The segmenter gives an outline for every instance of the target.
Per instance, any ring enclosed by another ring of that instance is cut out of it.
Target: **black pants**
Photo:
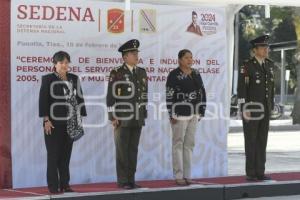
[[[118,127],[116,128],[115,129],[115,135],[114,140],[115,138],[116,154],[116,162],[117,180],[119,184],[135,183],[135,175],[137,163],[138,150],[138,146],[142,127]]]
[[[47,152],[47,178],[48,188],[57,189],[60,187],[64,187],[69,185],[70,175],[69,170],[69,166],[72,148],[73,142],[67,134],[66,124],[56,124],[52,130],[52,135],[45,135],[45,140]]]
[[[243,119],[244,138],[245,142],[246,166],[246,175],[249,176],[260,176],[264,175],[265,171],[266,153],[267,141],[268,137],[269,125],[269,113],[267,110],[261,114],[265,114],[263,118],[259,120],[251,120],[247,122]]]

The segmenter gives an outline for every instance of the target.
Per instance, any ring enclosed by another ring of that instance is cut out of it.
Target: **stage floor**
[[[270,186],[279,186],[283,185],[286,187],[279,187],[281,188],[285,188],[284,194],[279,193],[279,195],[289,195],[289,186],[291,190],[291,194],[296,194],[293,187],[296,184],[300,184],[300,172],[291,172],[289,173],[280,173],[268,174],[272,177],[272,181],[267,181],[247,182],[244,176],[235,176],[212,178],[207,178],[193,179],[199,182],[199,184],[181,187],[178,187],[173,180],[138,181],[138,184],[142,186],[142,188],[133,190],[124,190],[117,187],[115,183],[98,183],[90,184],[72,185],[72,188],[76,191],[73,193],[69,193],[54,195],[50,195],[46,187],[27,188],[19,189],[4,189],[0,190],[0,199],[64,199],[82,197],[79,199],[93,199],[90,197],[95,197],[101,195],[102,198],[107,195],[107,199],[123,199],[122,196],[126,199],[124,196],[134,193],[146,193],[153,192],[151,193],[166,191],[189,191],[199,189],[208,189],[212,193],[214,189],[224,196],[225,195],[227,199],[234,199],[234,196],[249,197],[253,196],[250,191],[246,187],[253,187],[257,190],[263,187]],[[231,195],[230,192],[235,192],[236,194],[239,189],[238,195]],[[224,188],[229,189],[224,193]],[[256,193],[253,189],[252,193]],[[266,197],[270,195],[262,195]],[[110,196],[114,194],[114,198]],[[259,191],[263,193],[263,190]],[[99,197],[94,199],[100,199]]]

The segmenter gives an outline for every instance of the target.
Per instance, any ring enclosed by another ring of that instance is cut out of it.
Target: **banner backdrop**
[[[137,175],[137,180],[154,179],[172,179],[171,131],[165,104],[165,84],[168,73],[177,66],[177,53],[185,47],[193,51],[194,67],[201,72],[208,97],[208,103],[206,117],[199,122],[194,151],[192,177],[201,177],[223,176],[227,174],[227,141],[229,96],[227,56],[225,9],[220,7],[197,7],[144,4],[131,4],[130,10],[125,10],[124,3],[109,3],[83,0],[61,1],[13,0],[11,7],[11,57],[12,137],[13,183],[14,188],[46,185],[46,152],[42,124],[42,120],[38,116],[38,97],[41,80],[41,76],[51,72],[52,68],[51,57],[56,51],[63,50],[68,52],[71,56],[71,62],[70,72],[80,75],[87,107],[88,116],[84,119],[86,135],[74,144],[70,166],[71,170],[71,183],[85,183],[115,181],[115,152],[112,126],[107,119],[107,109],[105,105],[105,100],[108,75],[112,68],[122,64],[121,54],[117,52],[118,47],[127,40],[135,38],[140,41],[140,58],[139,65],[147,70],[149,82],[149,93],[148,118],[142,132],[139,148]],[[192,24],[192,11],[198,15],[195,19],[196,25]]]

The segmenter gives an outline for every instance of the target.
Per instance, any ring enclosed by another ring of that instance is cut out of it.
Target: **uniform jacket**
[[[148,100],[148,86],[146,70],[140,67],[136,67],[136,78],[134,78],[133,74],[128,68],[126,64],[124,64],[116,68],[111,71],[109,80],[106,100],[108,111],[109,120],[114,120],[112,119],[118,118],[122,127],[141,126],[145,125],[145,118],[147,118],[147,111],[146,107]]]
[[[270,59],[265,59],[265,69],[261,66],[255,57],[251,58],[251,59],[244,61],[243,67],[242,65],[239,70],[238,87],[237,92],[238,90],[238,100],[240,104],[244,105],[244,103],[250,103],[250,107],[246,108],[256,109],[260,107],[253,105],[252,107],[251,104],[256,103],[260,103],[265,106],[267,106],[268,111],[270,114],[274,107],[274,64]]]

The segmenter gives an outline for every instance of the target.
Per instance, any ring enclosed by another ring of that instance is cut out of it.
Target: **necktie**
[[[137,77],[136,70],[135,66],[132,70],[133,78],[136,79]]]
[[[265,71],[263,72],[266,72],[265,68],[265,64],[266,63],[262,62],[262,66],[261,64],[263,70]]]

